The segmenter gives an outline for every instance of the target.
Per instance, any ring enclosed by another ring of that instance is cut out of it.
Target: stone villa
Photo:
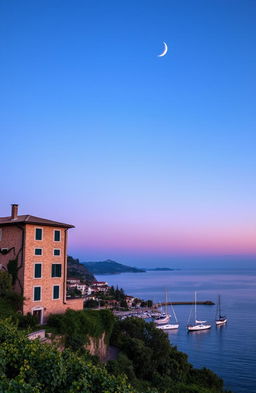
[[[66,300],[67,257],[67,233],[69,228],[74,228],[73,225],[58,222],[29,215],[18,215],[18,204],[13,204],[11,208],[11,215],[7,217],[0,217],[0,269],[8,270],[12,274],[13,278],[14,289],[23,295],[25,299],[23,306],[23,314],[31,313],[37,316],[42,325],[51,313],[62,313],[68,308],[78,310],[83,308],[83,299]]]

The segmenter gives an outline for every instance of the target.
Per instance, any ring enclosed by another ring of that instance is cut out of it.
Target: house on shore
[[[12,277],[14,290],[23,295],[25,299],[22,310],[24,315],[30,313],[37,316],[39,322],[43,325],[50,313],[63,313],[68,308],[76,310],[83,309],[83,299],[66,300],[67,260],[67,250],[68,230],[75,227],[71,225],[29,215],[18,215],[18,204],[12,204],[11,211],[11,215],[7,217],[0,217],[0,269],[8,270]]]

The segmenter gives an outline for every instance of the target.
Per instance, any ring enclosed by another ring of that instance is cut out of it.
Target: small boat
[[[169,322],[170,318],[171,317],[167,314],[165,313],[161,313],[163,314],[159,314],[161,315],[155,318],[154,319],[154,323],[158,325],[165,324],[168,322]]]
[[[216,317],[215,322],[217,326],[220,326],[226,324],[227,320],[227,317],[221,314],[221,307],[220,296],[219,294],[218,299],[216,314]]]
[[[165,299],[166,297],[165,302],[166,306],[165,307],[165,313],[163,312],[158,316],[154,318],[154,323],[158,325],[168,324],[166,323],[168,323],[170,319],[170,315],[167,312],[167,290],[165,293]]]
[[[211,328],[211,324],[206,321],[198,320],[197,319],[197,304],[196,291],[195,293],[195,322],[196,323],[187,325],[187,329],[189,332],[198,331],[206,330]]]
[[[175,324],[169,324],[159,325],[155,327],[162,330],[172,330],[177,329],[179,328],[179,324],[177,323]]]

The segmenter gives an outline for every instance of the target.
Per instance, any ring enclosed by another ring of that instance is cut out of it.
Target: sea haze
[[[151,299],[156,302],[165,299],[165,293],[167,289],[169,299],[174,301],[193,300],[195,290],[198,294],[198,300],[211,300],[217,303],[217,295],[221,294],[223,312],[228,316],[228,325],[216,329],[214,322],[216,306],[198,306],[198,318],[207,320],[212,323],[212,328],[208,331],[201,332],[187,333],[186,326],[189,315],[194,312],[192,306],[176,306],[175,310],[180,324],[180,329],[169,334],[170,341],[180,350],[188,354],[189,360],[194,366],[210,368],[224,379],[225,387],[236,393],[255,393],[256,379],[255,371],[256,367],[256,269],[247,269],[223,270],[217,269],[215,270],[186,270],[163,272],[152,271],[145,273],[126,273],[115,276],[111,275],[97,276],[97,279],[106,281],[110,284],[124,288],[127,293],[146,299]]]

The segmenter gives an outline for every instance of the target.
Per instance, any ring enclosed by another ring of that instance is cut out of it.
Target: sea
[[[216,311],[216,305],[211,306],[197,305],[197,319],[206,320],[212,324],[212,328],[207,331],[188,333],[186,327],[189,318],[194,310],[194,306],[188,305],[179,305],[174,307],[180,326],[177,331],[170,331],[168,334],[170,342],[177,347],[177,349],[186,353],[191,364],[198,368],[207,367],[223,378],[225,387],[235,393],[256,393],[256,269],[238,269],[234,270],[226,269],[204,270],[197,269],[191,270],[182,269],[170,271],[149,271],[145,273],[124,273],[116,275],[98,275],[97,280],[106,281],[110,284],[124,289],[126,293],[146,300],[150,299],[156,302],[165,301],[167,290],[169,301],[193,301],[196,290],[198,301],[210,300],[217,303],[218,295],[221,295],[221,307],[223,312],[228,318],[228,323],[224,326],[216,327],[214,322]]]

